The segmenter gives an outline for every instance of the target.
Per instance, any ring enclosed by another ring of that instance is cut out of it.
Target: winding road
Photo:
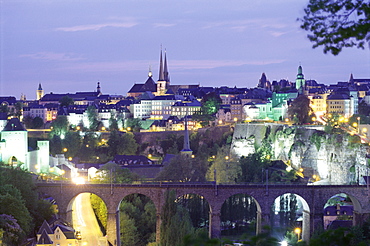
[[[80,231],[82,238],[79,242],[79,246],[104,246],[108,245],[106,240],[101,231],[91,205],[90,198],[90,193],[82,193],[77,196],[73,205],[72,217],[73,221],[73,226],[76,231]]]

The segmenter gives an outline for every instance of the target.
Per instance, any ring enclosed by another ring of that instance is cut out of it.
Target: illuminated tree
[[[51,126],[52,128],[50,133],[50,137],[53,137],[55,134],[63,139],[68,130],[69,124],[69,123],[66,116],[62,115],[58,115],[56,119],[52,122]]]
[[[299,95],[291,104],[288,109],[288,114],[290,118],[298,124],[302,124],[307,123],[311,121],[311,118],[312,110],[310,106],[310,100],[307,96],[303,95]]]
[[[209,122],[214,120],[215,119],[215,115],[218,111],[222,102],[221,97],[220,99],[219,95],[214,92],[213,92],[206,94],[203,98],[201,104],[202,104],[201,109],[201,111],[194,114],[193,117],[195,120],[200,121],[202,126],[206,126],[209,125]]]
[[[212,165],[209,169],[207,175],[207,180],[214,181],[216,175],[216,179],[217,183],[236,183],[239,175],[241,174],[241,168],[239,162],[237,161],[235,156],[231,155],[230,151],[230,148],[226,146],[222,146],[218,151],[215,159]]]
[[[313,48],[324,46],[324,53],[330,52],[334,55],[338,55],[344,47],[355,47],[364,49],[365,43],[370,41],[370,2],[365,0],[311,0],[305,9],[305,16],[299,19],[302,23],[301,28],[311,33],[308,36],[309,40],[314,43]]]
[[[96,131],[98,129],[100,122],[98,119],[98,115],[96,107],[92,105],[91,105],[86,109],[89,122],[89,126],[90,130]]]

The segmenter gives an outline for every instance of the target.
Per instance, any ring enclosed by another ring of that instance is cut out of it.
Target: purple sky
[[[168,67],[172,84],[199,84],[203,86],[222,86],[255,87],[263,71],[270,81],[283,79],[295,80],[297,69],[301,63],[305,79],[314,79],[320,83],[329,84],[348,80],[351,72],[357,78],[370,78],[370,51],[353,48],[344,50],[337,56],[322,53],[322,48],[312,49],[304,31],[300,30],[297,18],[303,15],[303,10],[308,1],[286,0],[260,0],[256,1],[238,0],[115,0],[0,0],[0,95],[20,97],[22,92],[29,99],[35,99],[38,83],[41,83],[45,93],[59,93],[95,90],[97,81],[101,81],[102,93],[125,95],[134,83],[143,82],[147,79],[148,70],[151,65],[155,80],[158,79],[159,56],[161,44],[167,51]]]

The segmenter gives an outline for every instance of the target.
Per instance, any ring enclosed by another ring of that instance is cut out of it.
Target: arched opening
[[[290,193],[286,193],[276,198],[272,206],[271,211],[271,227],[273,231],[275,237],[281,240],[285,240],[293,244],[300,240],[308,241],[310,236],[310,210],[308,205],[306,201],[300,196],[296,194]]]
[[[149,243],[156,241],[156,233],[157,213],[155,205],[152,200],[148,197],[142,194],[135,193],[126,196],[121,202],[119,206],[120,241],[122,246],[129,246],[133,245],[140,246],[145,246]]]
[[[323,224],[325,230],[330,229],[336,229],[339,227],[349,227],[353,226],[354,206],[351,197],[344,193],[340,193],[333,196],[328,200],[324,206],[323,215],[323,220],[324,226]]]
[[[240,193],[229,197],[227,200],[225,200],[221,208],[221,235],[231,237],[231,238],[235,237],[235,239],[240,238],[240,236],[244,234],[248,236],[252,236],[256,234],[258,228],[257,224],[261,223],[259,214],[261,214],[261,210],[260,207],[254,198],[246,194]]]
[[[203,228],[207,230],[208,230],[209,226],[209,220],[210,208],[208,203],[203,196],[201,196],[197,194],[186,194],[177,198],[175,202],[179,205],[186,209],[189,213],[189,216],[192,222],[193,227],[196,228]]]
[[[102,199],[98,196],[92,193],[80,193],[72,199],[68,205],[66,217],[67,222],[71,225],[75,231],[75,238],[79,241],[81,245],[100,245],[106,243],[106,237],[103,237],[106,235],[107,223],[107,209],[106,205]]]

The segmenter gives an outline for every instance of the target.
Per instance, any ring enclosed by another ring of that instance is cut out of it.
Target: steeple
[[[354,84],[354,81],[353,74],[351,73],[349,81],[350,84]]]
[[[304,89],[305,85],[305,81],[304,76],[302,71],[302,67],[301,64],[298,68],[298,71],[296,79],[296,89],[297,89],[299,94],[303,94]]]
[[[187,116],[185,116],[184,119],[185,128],[184,137],[184,145],[182,151],[181,149],[181,154],[184,155],[191,156],[193,152],[192,151],[190,148],[189,133],[188,134],[187,121]]]
[[[37,90],[36,93],[36,100],[40,100],[44,95],[44,89],[43,91],[42,87],[40,82]]]
[[[166,70],[167,72],[167,65],[166,65],[164,70],[163,60],[162,53],[162,49],[161,47],[160,58],[159,76],[159,78],[157,82],[157,90],[156,95],[164,95],[166,92],[168,82],[166,81],[165,76],[165,71]],[[166,64],[166,57],[165,55],[165,63]],[[167,73],[166,77],[167,75],[168,77],[168,72]]]
[[[151,78],[153,76],[151,66],[149,66],[149,68],[148,77]]]
[[[165,50],[164,65],[164,69],[163,74],[164,72],[164,79],[166,82],[168,86],[170,82],[169,74],[167,66],[166,50]]]
[[[97,85],[97,91],[100,95],[101,94],[101,90],[100,83],[98,80]]]
[[[158,81],[165,81],[163,67],[162,51],[162,50],[161,48],[160,57],[160,62],[159,73],[159,77]]]

